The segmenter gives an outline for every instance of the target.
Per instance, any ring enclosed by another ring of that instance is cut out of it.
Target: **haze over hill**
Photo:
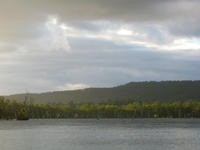
[[[35,103],[68,103],[72,101],[75,103],[99,103],[109,101],[121,101],[123,102],[135,100],[149,101],[158,100],[162,101],[179,100],[187,100],[189,99],[200,100],[200,81],[166,81],[156,82],[150,81],[152,82],[131,82],[127,84],[115,87],[109,88],[89,88],[80,90],[68,91],[61,91],[49,92],[37,94],[33,93],[25,94],[19,94],[7,96],[5,97],[9,99],[20,101],[24,101],[25,97],[27,96],[35,101]]]

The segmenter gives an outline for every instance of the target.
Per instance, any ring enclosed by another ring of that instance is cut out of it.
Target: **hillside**
[[[72,101],[76,103],[89,102],[95,103],[99,103],[107,101],[120,101],[141,100],[145,100],[149,101],[158,100],[162,101],[177,100],[187,100],[189,99],[200,100],[200,81],[166,81],[156,82],[150,81],[152,82],[133,82],[115,87],[109,88],[89,88],[81,90],[67,91],[59,91],[51,92],[36,94],[28,94],[28,98],[34,99],[35,103],[68,103]],[[5,97],[12,100],[23,101],[27,94],[18,94],[14,95],[7,96]]]

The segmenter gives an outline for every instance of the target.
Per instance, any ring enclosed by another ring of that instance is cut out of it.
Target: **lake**
[[[200,119],[102,119],[98,120],[94,119],[41,119],[36,120],[22,121],[10,121],[0,120],[0,150],[200,150]]]

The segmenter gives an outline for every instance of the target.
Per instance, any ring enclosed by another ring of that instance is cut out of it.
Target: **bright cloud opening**
[[[128,36],[132,35],[132,31],[127,29],[121,28],[123,29],[121,29],[116,33],[123,36]]]
[[[79,83],[78,84],[66,83],[65,85],[59,86],[56,88],[59,90],[74,90],[87,88],[91,87],[87,84]]]
[[[56,17],[50,17],[45,24],[46,30],[47,28],[47,33],[46,33],[42,36],[38,42],[41,48],[49,51],[55,51],[60,50],[69,51],[70,49],[70,45],[68,39],[68,34],[65,28],[63,23],[59,23]]]

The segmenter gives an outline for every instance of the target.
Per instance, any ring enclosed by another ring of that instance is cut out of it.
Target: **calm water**
[[[149,119],[128,120],[124,119],[97,120],[93,119],[89,120],[68,119],[64,120],[40,120],[18,121],[0,121],[0,150],[200,150],[200,120],[194,119]]]

